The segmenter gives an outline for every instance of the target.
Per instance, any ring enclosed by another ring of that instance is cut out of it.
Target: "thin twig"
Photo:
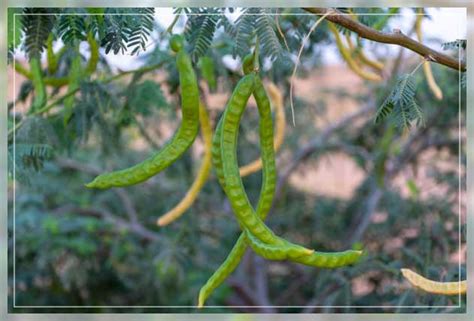
[[[311,27],[310,29],[303,39],[299,50],[298,53],[294,68],[290,79],[290,101],[292,117],[293,126],[295,126],[295,122],[294,105],[293,101],[294,81],[296,77],[296,74],[297,70],[304,47],[308,39],[313,32],[317,27],[324,19],[324,18],[330,14],[329,11],[317,20],[315,22]]]

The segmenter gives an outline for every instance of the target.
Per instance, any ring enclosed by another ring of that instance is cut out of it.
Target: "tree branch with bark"
[[[326,15],[325,19],[341,26],[356,33],[362,38],[382,43],[398,45],[408,49],[418,54],[429,61],[437,63],[462,72],[466,71],[466,64],[457,59],[430,48],[402,33],[401,30],[397,29],[390,33],[382,32],[365,25],[351,18],[350,15],[347,15],[334,8],[302,8],[307,11],[319,15]]]

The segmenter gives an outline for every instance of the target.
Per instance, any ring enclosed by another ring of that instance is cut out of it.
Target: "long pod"
[[[78,51],[73,59],[70,68],[68,75],[69,80],[68,84],[68,88],[67,92],[70,93],[76,92],[79,89],[81,81],[84,75],[81,65],[81,57]],[[64,114],[63,121],[65,125],[68,123],[73,113],[75,98],[73,94],[64,99]]]
[[[235,270],[244,254],[247,247],[247,243],[244,231],[241,235],[225,260],[209,279],[204,286],[200,289],[198,301],[198,306],[202,307],[207,299],[216,288]],[[273,199],[276,175],[270,171],[275,171],[273,148],[267,148],[273,145],[273,142],[268,142],[264,153],[262,148],[262,158],[265,164],[270,165],[263,167],[264,175],[261,194],[266,194],[266,197],[260,197],[257,207],[257,215],[263,220],[266,216]],[[213,165],[220,184],[225,191],[226,187],[221,150],[221,143],[223,123],[226,114],[230,110],[226,108],[225,112],[218,123],[214,134],[211,152]],[[273,124],[268,124],[268,118],[271,122],[271,115],[269,102],[265,102],[265,92],[260,80],[255,82],[259,89],[257,104],[259,108],[260,118],[260,122],[259,126],[262,131],[265,131],[264,127],[269,125],[271,129]],[[273,133],[265,134],[263,140],[269,139],[273,140]],[[247,69],[246,73],[251,72]],[[263,116],[261,114],[268,114]]]
[[[286,256],[296,261],[307,265],[330,268],[351,264],[356,262],[359,258],[362,252],[360,251],[350,251],[331,253],[315,252],[311,255],[305,254],[301,256],[299,247],[294,253],[289,241],[281,240],[285,243],[286,249],[281,246],[272,246],[271,250],[278,253],[275,259],[280,255]],[[246,233],[252,234],[245,231],[240,236],[233,248],[221,266],[217,269],[200,290],[198,300],[198,307],[202,307],[207,299],[211,294],[235,269],[238,265],[246,249],[247,244]],[[222,162],[221,148],[220,144],[223,127],[222,123],[225,116],[230,110],[226,109],[216,128],[215,135],[213,139],[212,155],[213,165],[216,171],[221,186],[225,189],[226,187]],[[263,221],[268,213],[268,202],[272,203],[273,196],[269,198],[260,197],[257,209],[257,214]],[[265,149],[265,154],[262,147],[263,172],[267,171],[272,168],[271,164],[272,160],[274,164],[273,148],[269,148]],[[260,107],[258,111],[264,113],[266,103],[262,103],[262,99],[257,99],[257,97],[265,97],[261,95],[256,95],[256,99]],[[263,176],[270,181],[276,177],[271,175]],[[273,139],[273,134],[271,135],[262,135],[266,139]],[[261,85],[261,81],[256,80],[256,89]],[[264,191],[263,185],[271,188],[271,181],[270,184],[262,185],[262,191]],[[261,118],[260,127],[265,126]],[[265,93],[263,85],[260,90]],[[270,166],[265,165],[270,162]],[[274,146],[269,143],[268,146]],[[264,243],[259,240],[260,244]]]
[[[347,63],[351,70],[362,78],[371,81],[377,82],[382,81],[382,77],[374,73],[369,72],[362,69],[355,61],[351,55],[348,49],[344,45],[337,29],[333,23],[329,22],[328,25],[330,30],[333,34],[335,38],[336,44],[343,58]]]
[[[360,62],[370,67],[376,71],[379,72],[383,72],[384,68],[384,64],[382,62],[375,60],[370,59],[372,58],[367,57],[362,47],[356,48],[353,43],[350,34],[346,34],[346,37],[349,48],[352,52],[352,53],[356,54],[356,57],[360,59]]]
[[[177,54],[176,60],[179,74],[182,103],[182,122],[180,127],[171,140],[156,154],[142,162],[129,168],[109,173],[102,174],[97,177],[90,183],[86,184],[86,187],[93,188],[106,189],[112,187],[122,187],[137,184],[143,182],[165,169],[181,157],[194,141],[198,133],[199,121],[199,94],[196,76],[190,58],[183,49],[183,37],[174,35],[171,41],[172,48]]]
[[[32,57],[30,60],[31,78],[33,85],[35,95],[32,104],[31,111],[38,110],[46,104],[47,100],[46,90],[43,78],[40,59],[39,57]]]
[[[201,102],[200,107],[200,120],[202,136],[204,141],[204,154],[203,159],[195,180],[183,199],[172,209],[160,217],[156,223],[160,226],[164,226],[169,224],[179,218],[194,202],[208,178],[212,166],[211,159],[212,130],[208,115],[205,107]]]
[[[283,96],[281,92],[278,88],[274,83],[269,83],[267,87],[268,92],[275,111],[275,118],[276,122],[275,126],[274,149],[276,153],[279,150],[284,140],[286,125],[285,113],[284,109]],[[262,168],[262,162],[261,157],[248,164],[243,166],[239,169],[241,177],[244,177],[258,171]]]
[[[97,42],[94,37],[94,36],[90,31],[87,36],[87,41],[89,45],[90,53],[90,57],[87,64],[86,69],[86,73],[89,75],[93,74],[96,70],[98,62],[100,57],[99,52],[99,47]]]
[[[254,212],[246,193],[239,173],[239,169],[237,159],[237,148],[238,130],[240,125],[240,121],[250,95],[255,91],[254,95],[257,101],[262,103],[262,92],[256,89],[255,83],[258,79],[254,73],[252,73],[243,77],[237,85],[226,107],[226,111],[223,116],[221,139],[221,153],[225,187],[224,190],[230,202],[232,208],[241,226],[253,234],[264,243],[279,245],[284,245],[284,241],[276,236],[265,224],[259,216]],[[273,143],[273,128],[270,110],[270,105],[265,100],[265,108],[268,108],[268,114],[261,114],[260,141],[261,139],[262,160],[266,158],[267,162],[264,166],[262,189],[267,192],[260,194],[262,207],[269,207],[273,198],[276,176],[276,170],[274,158]],[[268,174],[271,178],[265,179]],[[266,154],[272,157],[264,156]]]
[[[58,58],[54,52],[53,49],[53,43],[54,37],[53,33],[50,33],[47,40],[47,65],[48,73],[50,74],[55,74],[58,68]]]
[[[463,294],[467,292],[467,281],[451,282],[439,282],[428,279],[424,277],[409,269],[402,268],[401,271],[404,277],[414,286],[426,292],[436,294],[450,295],[454,295]]]

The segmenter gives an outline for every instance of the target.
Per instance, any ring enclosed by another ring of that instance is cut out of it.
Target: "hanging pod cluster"
[[[259,255],[269,260],[289,260],[309,266],[325,268],[335,268],[355,263],[360,258],[362,251],[351,250],[331,253],[315,251],[293,243],[276,235],[264,222],[273,201],[277,176],[274,155],[273,128],[269,99],[260,78],[254,68],[254,55],[249,55],[244,59],[243,66],[244,76],[236,86],[215,131],[212,147],[212,161],[220,184],[227,196],[242,231],[241,235],[228,256],[200,290],[198,301],[198,306],[202,308],[206,300],[211,294],[237,267],[248,245]],[[259,134],[261,147],[262,173],[262,185],[259,199],[256,210],[252,207],[245,191],[239,171],[237,160],[237,144],[240,121],[249,99],[252,94],[255,98],[259,114]]]
[[[334,268],[355,263],[361,257],[362,251],[351,250],[331,253],[319,252],[291,242],[276,235],[264,222],[273,201],[277,176],[275,161],[275,149],[281,145],[282,136],[277,134],[277,144],[274,144],[273,123],[269,98],[254,65],[254,55],[248,55],[243,62],[244,77],[237,84],[213,135],[208,116],[204,107],[200,102],[197,79],[190,58],[184,50],[184,38],[175,34],[170,41],[171,49],[177,53],[176,60],[179,74],[182,103],[182,123],[173,137],[159,152],[140,163],[128,168],[100,175],[85,186],[92,188],[105,189],[113,187],[124,187],[140,183],[159,173],[177,160],[194,142],[201,124],[205,149],[204,159],[195,182],[180,204],[173,210],[169,212],[158,221],[158,225],[166,225],[181,215],[193,202],[202,186],[207,179],[212,163],[219,182],[229,200],[238,223],[243,232],[223,264],[214,273],[200,290],[198,304],[201,308],[209,296],[237,267],[248,245],[259,255],[269,260],[289,260],[313,267]],[[237,161],[237,144],[240,122],[248,101],[252,94],[257,102],[259,117],[259,133],[261,148],[261,159],[243,172],[239,167]],[[257,209],[253,208],[248,198],[242,182],[242,174],[249,174],[261,168],[263,179]],[[281,114],[277,119],[277,123],[282,121]]]

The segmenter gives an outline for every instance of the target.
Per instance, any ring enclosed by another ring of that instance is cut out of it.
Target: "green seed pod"
[[[184,37],[181,35],[174,34],[170,39],[170,46],[173,51],[177,53],[177,52],[181,51],[184,47]]]
[[[177,53],[176,59],[180,81],[180,89],[182,100],[182,122],[180,127],[171,140],[156,154],[142,162],[129,168],[109,173],[102,174],[97,177],[90,183],[85,187],[93,188],[106,189],[112,187],[122,187],[137,184],[143,182],[165,169],[177,160],[193,143],[198,133],[199,125],[199,93],[196,76],[189,56],[182,50]]]
[[[31,108],[31,112],[39,109],[45,105],[47,101],[47,97],[46,90],[43,78],[40,59],[39,57],[32,57],[30,60],[30,68],[31,78],[33,85],[35,96]]]

